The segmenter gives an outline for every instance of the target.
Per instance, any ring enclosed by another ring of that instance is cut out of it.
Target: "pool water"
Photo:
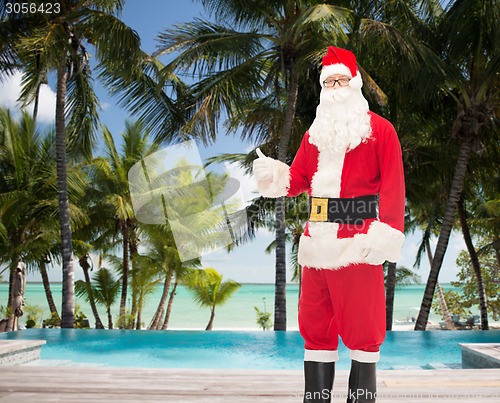
[[[41,356],[42,360],[54,360],[69,363],[103,365],[118,367],[172,368],[265,369],[285,369],[300,370],[303,365],[303,341],[298,331],[277,332],[249,331],[151,331],[56,329],[29,329],[27,330],[0,334],[0,339],[40,339],[48,341],[42,348]],[[500,330],[492,331],[428,331],[424,332],[406,331],[388,332],[386,339],[381,348],[381,359],[378,365],[380,369],[424,368],[431,369],[437,364],[460,369],[461,355],[458,343],[488,343],[500,341]],[[340,342],[338,369],[348,369],[350,365],[349,352]]]

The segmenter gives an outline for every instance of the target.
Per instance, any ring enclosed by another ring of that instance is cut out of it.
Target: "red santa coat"
[[[386,260],[394,262],[398,260],[404,239],[403,230],[404,226],[405,192],[401,147],[395,130],[391,123],[377,114],[369,112],[372,131],[371,136],[352,150],[336,150],[324,144],[321,140],[306,132],[291,167],[279,161],[270,159],[273,163],[273,180],[268,182],[258,181],[258,189],[265,197],[296,196],[303,192],[315,197],[348,198],[370,195],[379,195],[378,219],[367,219],[361,224],[354,225],[325,222],[308,222],[299,244],[298,260],[301,265],[321,269],[335,269],[353,264],[381,264]],[[365,248],[376,251],[367,257],[363,257]]]

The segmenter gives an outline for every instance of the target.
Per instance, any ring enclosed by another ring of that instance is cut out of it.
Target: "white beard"
[[[325,150],[344,152],[356,148],[361,142],[365,142],[371,136],[371,129],[368,103],[362,94],[361,89],[355,89],[347,87],[333,89],[329,88],[322,88],[320,96],[320,103],[317,108],[316,117],[309,130],[311,143],[315,144],[320,151]]]

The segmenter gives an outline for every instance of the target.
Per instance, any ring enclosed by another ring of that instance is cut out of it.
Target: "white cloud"
[[[0,83],[0,105],[7,108],[11,109],[15,107],[19,94],[21,74],[17,72],[13,75],[3,79]]]
[[[16,71],[13,75],[5,78],[0,84],[0,106],[8,108],[17,116],[21,110],[22,104],[18,101],[22,87],[22,74],[20,71]],[[55,118],[56,94],[48,85],[42,85],[40,89],[38,114],[37,118],[39,122],[49,124],[54,122]],[[32,114],[34,105],[32,103],[25,109]]]
[[[111,108],[112,105],[110,103],[106,102],[102,102],[101,105],[102,112],[103,111],[105,111]]]

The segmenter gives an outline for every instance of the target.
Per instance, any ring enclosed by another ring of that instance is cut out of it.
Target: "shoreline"
[[[274,284],[244,284],[227,304],[217,307],[214,329],[227,330],[239,329],[251,331],[262,331],[256,322],[255,306],[264,312],[273,311],[274,299]],[[204,308],[200,308],[193,298],[189,290],[179,287],[177,291],[169,322],[168,329],[204,330],[209,319],[210,312]],[[414,317],[418,310],[424,289],[420,284],[405,287],[397,288],[395,296],[393,330],[398,331],[413,330],[415,323],[408,320]],[[42,321],[50,317],[43,285],[31,283],[27,285],[25,296],[26,306],[37,306],[43,309],[36,320],[39,327]],[[298,284],[291,284],[287,289],[287,320],[288,330],[298,330]],[[142,314],[142,327],[147,328],[157,308],[162,289],[158,288],[145,302]],[[77,298],[75,302],[92,327],[95,327],[95,321],[89,304],[83,300]],[[57,307],[61,306],[61,292],[59,284],[54,283],[52,289],[54,299]],[[442,320],[439,316],[430,312],[427,330],[431,330],[434,324],[439,324]],[[98,311],[102,322],[107,326],[106,313],[102,307],[98,305]],[[118,304],[113,304],[112,309],[113,321],[116,326],[117,320]],[[7,284],[0,284],[0,296],[5,297],[7,292]],[[130,309],[130,297],[126,308]],[[478,314],[474,309],[471,313]],[[24,318],[21,324],[25,325]]]
[[[227,327],[215,328],[211,330],[206,330],[202,327],[169,327],[164,331],[187,331],[216,332],[220,331],[235,332],[275,332],[271,329],[265,331],[257,327]],[[462,332],[481,331],[483,330],[477,328],[473,329],[454,329],[452,330],[442,329],[439,324],[429,324],[425,331],[458,331]],[[414,324],[399,324],[394,326],[390,331],[395,332],[414,332]],[[490,330],[500,330],[500,322],[494,322],[489,324]],[[141,329],[121,329],[115,328],[111,331],[118,330],[128,330],[151,331],[163,331],[161,330],[149,330],[145,328]],[[285,331],[290,331],[299,332],[299,327],[288,327]],[[73,328],[79,330],[110,330],[108,329],[97,329],[93,327],[83,329]],[[21,331],[30,329],[22,328]],[[38,327],[32,329],[42,329]]]

